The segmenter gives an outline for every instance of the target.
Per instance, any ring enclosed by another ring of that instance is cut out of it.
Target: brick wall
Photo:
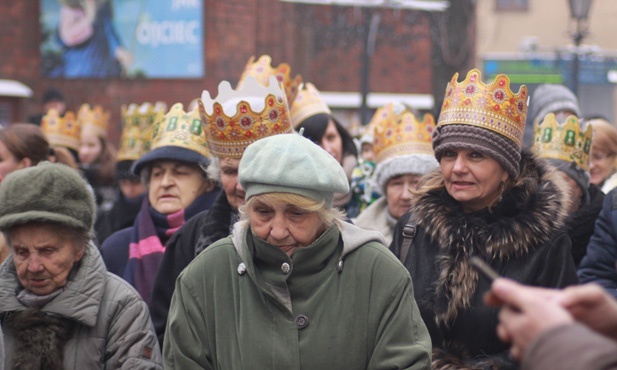
[[[284,61],[290,64],[294,75],[299,73],[324,91],[359,91],[362,54],[362,28],[364,24],[363,12],[357,8],[303,5],[286,3],[275,0],[205,0],[205,77],[201,79],[164,80],[92,79],[70,80],[41,78],[39,10],[39,0],[0,1],[0,78],[19,80],[33,89],[34,97],[23,102],[22,119],[38,111],[41,94],[49,87],[56,87],[66,95],[69,109],[76,110],[82,102],[100,104],[111,111],[113,124],[111,138],[117,141],[120,129],[120,105],[134,102],[163,101],[170,105],[176,102],[188,103],[206,89],[216,96],[216,88],[219,82],[226,79],[235,84],[248,58],[252,55],[271,54],[275,66]],[[421,12],[380,10],[379,31],[376,38],[375,55],[372,59],[370,90],[378,92],[411,93],[431,93],[431,76],[429,26],[428,16]]]

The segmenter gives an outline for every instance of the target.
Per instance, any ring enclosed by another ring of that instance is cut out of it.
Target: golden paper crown
[[[241,89],[233,90],[228,81],[222,81],[218,87],[218,95],[216,99],[212,99],[209,92],[204,90],[198,104],[210,150],[212,154],[220,158],[241,158],[248,145],[264,137],[293,132],[284,93],[275,77],[271,75],[268,86],[262,85],[253,76],[248,76],[245,80]]]
[[[307,118],[320,113],[327,114],[332,114],[330,109],[321,97],[319,92],[315,86],[311,83],[305,83],[299,91],[291,107],[291,120],[294,126],[297,127]]]
[[[182,103],[175,103],[160,122],[155,122],[152,134],[151,150],[168,146],[175,146],[180,147],[194,151],[206,157],[210,158],[211,156],[207,146],[206,138],[203,134],[202,124],[198,109],[189,112],[185,112]]]
[[[121,108],[122,116],[122,132],[120,142],[120,148],[117,155],[117,160],[137,160],[144,154],[149,151],[151,146],[152,132],[154,125],[162,121],[166,111],[166,104],[162,102],[158,102],[153,105],[150,103],[143,103],[140,107],[136,104],[130,104],[127,108],[124,104]]]
[[[269,83],[269,77],[274,76],[277,78],[278,82],[283,84],[289,107],[295,99],[302,81],[301,75],[296,75],[293,79],[290,77],[291,69],[287,63],[282,63],[274,69],[271,65],[272,58],[268,55],[263,55],[254,63],[255,57],[251,56],[245,68],[237,85],[236,89],[241,89],[244,81],[247,76],[254,76],[262,85],[267,86]]]
[[[534,128],[534,143],[533,150],[540,158],[555,159],[562,160],[568,162],[575,162],[579,167],[585,171],[589,171],[589,157],[592,141],[592,126],[587,124],[584,130],[580,126],[578,118],[572,115],[568,116],[564,123],[560,124],[553,113],[548,113],[540,124],[536,124]]]
[[[78,151],[79,149],[81,138],[81,128],[78,121],[75,116],[74,112],[67,110],[62,118],[56,109],[52,108],[42,117],[41,129],[45,135],[51,147],[60,146]]]
[[[467,75],[464,81],[457,83],[458,73],[454,74],[447,86],[441,113],[439,117],[438,126],[453,124],[460,124],[476,126],[495,132],[513,141],[521,149],[527,111],[527,87],[523,84],[515,95],[510,89],[510,79],[504,74],[497,75],[492,84],[484,84],[481,80],[481,74],[479,70],[473,69]]]
[[[104,111],[103,106],[97,105],[91,108],[89,104],[85,103],[80,108],[77,115],[77,118],[81,126],[82,132],[92,130],[98,137],[106,137],[109,123],[108,123],[110,114],[108,111]]]
[[[433,115],[429,114],[424,115],[423,119],[419,121],[412,112],[408,110],[405,106],[399,103],[390,103],[378,109],[375,113],[369,125],[373,125],[373,150],[375,154],[376,164],[378,164],[389,158],[402,155],[419,154],[434,155],[432,147],[432,135],[435,128],[435,121]]]

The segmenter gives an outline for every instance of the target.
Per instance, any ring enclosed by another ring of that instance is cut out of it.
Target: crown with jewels
[[[203,134],[202,123],[198,109],[186,113],[182,103],[176,103],[171,108],[164,116],[164,118],[158,122],[155,121],[153,130],[152,131],[151,150],[153,150],[161,147],[172,146],[180,147],[194,151],[206,157],[211,157],[207,144],[205,136]]]
[[[77,120],[79,121],[82,131],[91,131],[100,137],[106,137],[109,124],[110,113],[104,110],[102,106],[96,104],[92,109],[89,104],[85,103],[80,108],[77,115]]]
[[[432,135],[435,128],[435,120],[432,114],[425,114],[422,120],[418,120],[415,115],[402,104],[398,103],[390,103],[378,109],[375,113],[369,125],[373,127],[373,150],[375,154],[376,164],[381,163],[387,159],[396,156],[412,154],[425,154],[430,156],[434,155],[432,144]]]
[[[163,120],[166,110],[166,104],[162,102],[158,102],[153,105],[147,102],[139,106],[136,104],[124,105],[121,107],[122,119],[122,132],[120,142],[120,148],[117,155],[117,160],[137,160],[144,154],[150,150],[153,126]]]
[[[302,81],[301,75],[296,75],[293,79],[290,77],[291,69],[287,63],[281,63],[275,69],[271,65],[272,58],[268,55],[263,55],[255,62],[255,57],[251,56],[245,68],[237,85],[236,89],[241,89],[244,81],[247,76],[253,76],[264,86],[269,85],[269,76],[275,76],[279,83],[283,84],[289,107],[295,99]]]
[[[477,69],[472,69],[461,83],[457,82],[458,74],[456,72],[448,84],[437,126],[456,124],[477,126],[497,133],[513,141],[521,149],[527,111],[527,103],[528,95],[526,86],[522,85],[517,93],[513,93],[510,89],[510,79],[505,75],[501,74],[496,76],[493,84],[486,84],[481,81],[481,72]]]
[[[291,120],[295,128],[302,123],[307,118],[317,114],[332,114],[330,109],[322,98],[317,88],[311,83],[305,83],[299,91],[291,107]]]
[[[533,149],[538,156],[542,158],[562,160],[568,162],[573,162],[579,167],[585,171],[589,171],[590,164],[589,159],[593,133],[591,125],[586,125],[585,129],[582,128],[577,117],[572,115],[568,116],[564,123],[559,123],[554,113],[548,113],[540,124],[536,124],[534,128],[534,144]]]
[[[292,128],[285,94],[275,76],[270,76],[268,86],[260,84],[256,78],[248,76],[240,89],[233,90],[228,81],[222,81],[218,87],[218,96],[213,100],[209,92],[204,90],[198,104],[206,136],[211,153],[220,158],[241,158],[248,145],[264,137],[293,132]]]
[[[66,111],[62,117],[56,109],[52,108],[42,117],[41,128],[51,147],[64,147],[78,151],[79,149],[81,137],[81,127],[73,111]]]

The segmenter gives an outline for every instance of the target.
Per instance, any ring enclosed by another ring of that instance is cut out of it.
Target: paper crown
[[[284,93],[275,77],[271,75],[268,86],[262,85],[253,76],[248,76],[239,90],[233,90],[229,82],[223,80],[218,87],[218,96],[213,100],[209,92],[204,90],[198,104],[206,136],[211,153],[220,158],[241,158],[248,145],[262,138],[274,135],[293,132]]]
[[[555,159],[562,160],[566,162],[573,162],[585,171],[589,171],[589,157],[592,141],[592,128],[590,124],[583,130],[577,117],[572,115],[568,116],[563,124],[559,124],[554,113],[548,113],[540,124],[536,124],[534,128],[534,143],[533,150],[540,158]]]
[[[92,109],[89,104],[85,103],[80,108],[77,115],[77,119],[81,127],[82,132],[91,131],[96,135],[100,137],[106,137],[109,123],[108,123],[110,114],[108,111],[104,111],[103,107],[99,105],[95,105]]]
[[[41,128],[51,147],[64,147],[78,151],[79,149],[81,137],[81,128],[78,121],[75,116],[74,112],[67,110],[62,118],[56,109],[52,108],[42,118]]]
[[[390,103],[378,109],[375,113],[369,125],[373,125],[373,150],[375,154],[375,160],[376,164],[382,163],[386,159],[402,155],[419,154],[434,155],[432,147],[432,135],[435,128],[435,122],[434,117],[430,114],[425,114],[421,121],[417,119],[415,115],[402,104],[398,103]]]
[[[279,83],[283,84],[289,107],[295,99],[302,81],[301,75],[296,75],[293,79],[290,77],[291,69],[287,63],[282,63],[274,69],[271,65],[272,58],[268,55],[263,55],[254,63],[255,57],[251,56],[245,68],[237,85],[236,89],[241,89],[245,79],[248,76],[253,76],[264,86],[269,85],[269,76],[275,76]]]
[[[522,85],[517,93],[513,93],[510,89],[510,79],[504,74],[497,75],[492,84],[484,84],[481,80],[481,74],[479,70],[473,69],[467,75],[464,81],[457,83],[458,75],[456,72],[448,84],[437,126],[460,124],[476,126],[495,132],[511,140],[521,148],[527,111],[527,101],[528,95],[526,86]]]
[[[324,101],[316,87],[311,83],[305,83],[298,92],[298,93],[291,107],[291,120],[294,126],[297,127],[307,118],[317,114],[331,114],[331,110]]]
[[[124,104],[121,108],[122,118],[122,132],[120,142],[120,148],[117,155],[117,161],[130,160],[134,161],[138,159],[144,154],[149,151],[151,146],[152,132],[154,125],[163,121],[166,110],[166,104],[162,102],[158,102],[153,105],[150,103],[144,103],[139,106],[136,104],[130,104],[127,108]]]
[[[160,147],[173,146],[180,147],[194,151],[206,157],[210,158],[211,156],[207,146],[206,138],[203,134],[202,124],[198,109],[189,112],[185,112],[182,103],[176,103],[171,108],[164,116],[164,118],[158,122],[155,121],[152,133],[151,146],[151,151]]]

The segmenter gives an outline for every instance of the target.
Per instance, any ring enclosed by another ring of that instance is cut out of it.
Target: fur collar
[[[484,210],[468,214],[464,213],[459,203],[447,194],[445,189],[432,191],[421,196],[412,211],[417,215],[418,225],[427,224],[423,228],[430,238],[431,244],[439,247],[437,253],[438,279],[435,283],[436,322],[447,324],[455,319],[459,310],[469,307],[471,298],[476,290],[478,275],[469,263],[469,257],[477,254],[488,260],[504,260],[525,254],[535,247],[548,241],[556,230],[563,228],[567,214],[564,207],[568,200],[565,181],[542,161],[537,159],[529,152],[523,152],[521,163],[521,172],[512,189],[503,195],[502,201],[493,208],[492,212]]]

